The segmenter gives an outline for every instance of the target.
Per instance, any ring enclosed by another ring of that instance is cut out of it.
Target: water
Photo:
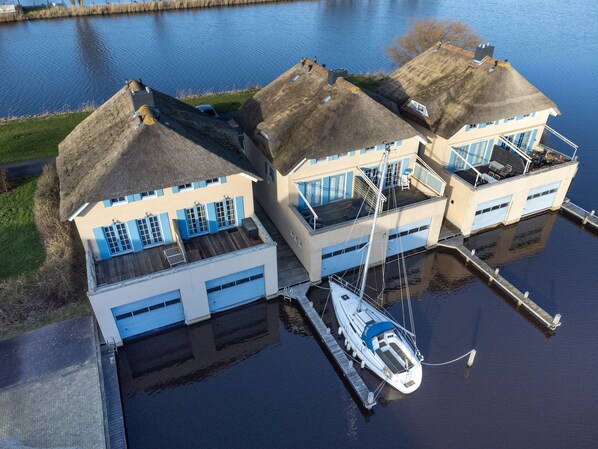
[[[594,447],[597,440],[598,392],[595,340],[598,317],[596,305],[598,250],[596,237],[561,217],[550,213],[512,227],[486,233],[468,242],[519,288],[530,291],[531,297],[551,313],[562,313],[564,325],[549,339],[482,281],[469,273],[455,257],[437,252],[408,258],[419,344],[428,362],[446,361],[475,347],[479,352],[474,367],[467,372],[464,362],[444,367],[426,367],[423,386],[414,395],[402,399],[384,389],[373,415],[360,411],[296,308],[281,302],[262,303],[221,316],[213,320],[127,345],[119,354],[119,367],[130,448],[241,447]],[[29,114],[108,99],[128,78],[137,77],[165,92],[219,90],[267,83],[305,55],[353,72],[392,70],[383,48],[407,28],[410,17],[436,17],[464,19],[497,47],[496,57],[509,59],[522,74],[557,103],[563,115],[550,121],[550,125],[580,145],[580,169],[568,195],[588,210],[597,206],[593,168],[598,168],[594,137],[598,64],[598,1],[559,2],[506,0],[480,3],[464,0],[328,1],[103,17],[6,24],[0,26],[0,116]],[[396,316],[402,315],[397,290],[384,299]],[[325,305],[326,291],[310,292],[318,308]],[[381,286],[381,271],[377,271],[371,286]],[[366,373],[365,379],[374,389],[379,383]],[[397,284],[390,273],[385,278],[390,287]],[[333,322],[329,309],[325,319]]]
[[[255,447],[313,448],[318,447],[493,448],[516,447],[595,447],[598,388],[595,340],[598,312],[595,304],[598,279],[594,276],[580,276],[578,267],[596,267],[596,237],[556,214],[547,214],[471,238],[467,245],[480,249],[478,253],[517,285],[530,290],[532,297],[549,311],[563,314],[563,324],[551,338],[512,308],[507,301],[464,267],[456,257],[436,251],[406,258],[419,346],[429,363],[445,362],[475,347],[478,352],[474,366],[468,370],[464,360],[444,367],[424,367],[424,380],[419,390],[408,398],[384,388],[373,413],[360,410],[296,306],[280,301],[264,302],[218,316],[208,322],[179,329],[126,345],[119,353],[119,371],[130,448]],[[402,315],[399,284],[389,264],[385,278],[387,286],[384,303],[396,318]],[[314,287],[309,295],[318,311],[325,307],[328,292]],[[370,277],[370,294],[381,288],[382,269],[375,269]],[[380,381],[364,370],[363,377],[373,390]],[[323,320],[337,329],[329,303]]]

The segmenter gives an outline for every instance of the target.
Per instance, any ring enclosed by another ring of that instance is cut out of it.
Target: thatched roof
[[[356,150],[392,141],[402,140],[416,136],[417,132],[407,123],[364,93],[358,88],[341,77],[328,85],[328,70],[309,60],[303,60],[261,90],[243,106],[235,120],[280,173],[286,175],[304,158],[313,159]],[[322,104],[328,96],[328,101]]]
[[[555,104],[531,84],[508,63],[486,56],[480,65],[471,63],[475,54],[447,44],[438,44],[401,67],[384,80],[378,89],[377,93],[395,102],[402,112],[412,116],[425,124],[438,135],[448,139],[466,124],[487,122],[554,108],[558,111]],[[406,106],[409,100],[414,100],[426,106],[429,118],[424,117]]]
[[[65,220],[84,204],[192,182],[240,173],[246,173],[256,177],[249,163],[240,150],[235,132],[225,123],[207,116],[193,107],[155,90],[150,90],[154,97],[146,98],[152,105],[140,105],[135,118],[131,90],[138,92],[137,86],[131,83],[118,92],[74,129],[59,146],[57,165],[60,182],[61,204],[61,218]]]

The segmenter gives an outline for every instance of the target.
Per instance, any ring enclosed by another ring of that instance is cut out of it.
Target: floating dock
[[[566,197],[562,205],[561,209],[581,221],[582,226],[589,225],[594,231],[598,231],[598,218],[595,214],[595,211],[593,210],[589,212],[573,203]]]
[[[371,410],[376,404],[373,392],[370,391],[355,369],[352,362],[332,334],[331,329],[326,326],[314,308],[312,303],[307,298],[306,294],[311,284],[307,282],[296,286],[287,288],[280,292],[286,298],[296,299],[308,319],[318,334],[322,342],[333,358],[346,379],[361,402],[366,409]]]
[[[553,317],[534,302],[528,296],[528,291],[524,294],[503,277],[499,273],[499,269],[493,269],[477,256],[475,254],[475,250],[470,250],[463,245],[463,236],[457,236],[438,242],[438,246],[448,248],[456,251],[465,258],[466,263],[470,263],[481,273],[487,277],[489,282],[493,283],[509,297],[517,308],[523,308],[533,316],[540,323],[553,332],[560,324],[561,317],[559,313]]]

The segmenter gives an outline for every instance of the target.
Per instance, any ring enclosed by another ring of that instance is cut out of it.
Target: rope
[[[430,363],[420,362],[423,364],[421,365],[434,366],[441,366],[450,364],[462,359],[466,357],[471,354],[474,350],[473,349],[463,355],[453,360],[447,362],[434,364]]]

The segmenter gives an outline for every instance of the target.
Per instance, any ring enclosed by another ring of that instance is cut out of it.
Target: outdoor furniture
[[[400,187],[401,185],[401,190],[409,190],[410,188],[410,182],[409,178],[407,174],[403,174],[402,176],[401,174]]]
[[[482,179],[486,182],[490,184],[490,183],[494,183],[498,181],[500,179],[497,174],[491,173],[482,173],[481,176]],[[491,175],[497,176],[497,178],[496,178]]]
[[[250,218],[244,218],[242,221],[242,226],[249,238],[256,239],[259,237],[258,227],[257,226],[254,221]]]
[[[171,268],[175,266],[185,262],[185,259],[178,246],[174,246],[163,251],[166,258]]]
[[[504,177],[511,173],[513,169],[511,165],[509,164],[507,164],[503,166],[503,168],[497,173],[502,177]]]
[[[495,161],[491,161],[488,166],[488,167],[490,171],[495,173],[500,174],[500,172],[505,166],[499,162]]]

